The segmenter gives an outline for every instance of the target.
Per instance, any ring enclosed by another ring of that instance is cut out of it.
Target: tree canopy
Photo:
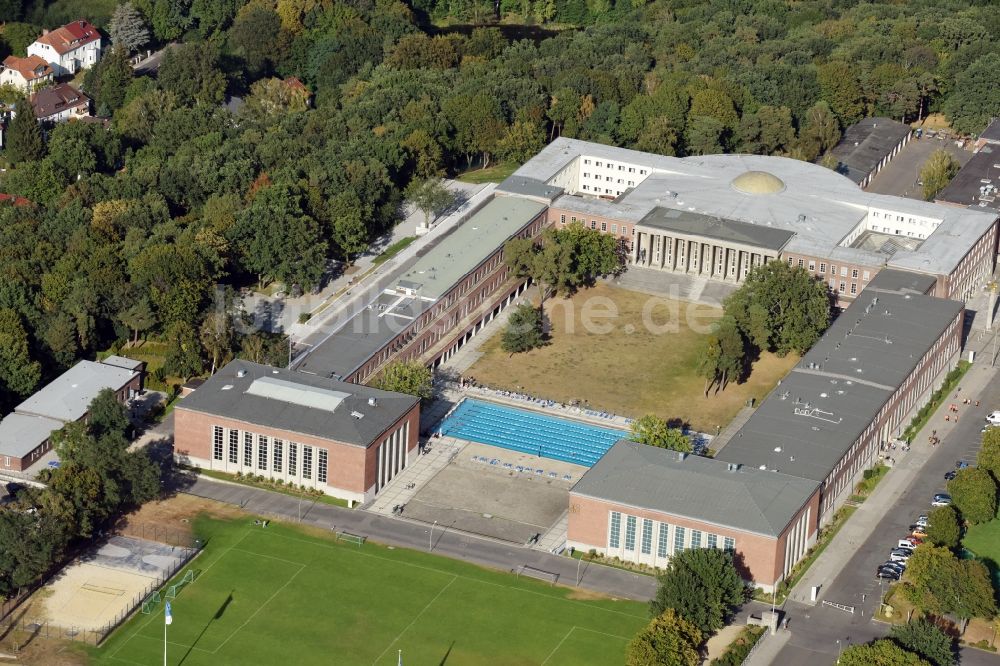
[[[384,390],[407,394],[418,397],[425,402],[431,399],[433,392],[432,373],[430,369],[420,363],[412,361],[395,361],[387,366],[380,374],[376,383],[377,387]]]
[[[747,589],[734,564],[732,553],[717,548],[699,548],[681,551],[671,558],[665,571],[659,577],[659,583],[656,595],[650,603],[651,616],[658,617],[670,608],[694,624],[703,633],[711,633],[723,627],[730,614],[746,599]]]
[[[693,449],[690,437],[684,434],[680,428],[670,427],[666,420],[651,414],[647,414],[633,421],[630,426],[630,438],[634,441],[651,446],[683,452],[691,452]]]
[[[917,655],[928,662],[933,666],[952,666],[956,663],[955,644],[955,639],[930,621],[924,618],[920,618],[903,625],[895,625],[890,632],[890,638],[903,649]]]
[[[930,666],[930,662],[923,659],[917,654],[907,651],[895,642],[888,639],[880,639],[869,644],[853,645],[844,650],[840,655],[837,661],[842,666]]]
[[[512,354],[529,351],[545,344],[545,338],[543,330],[543,318],[541,312],[529,303],[523,303],[516,306],[510,314],[507,325],[502,334],[501,343],[502,349]]]
[[[699,648],[704,634],[700,629],[676,611],[670,608],[653,618],[648,626],[639,633],[627,646],[625,662],[627,666],[698,666],[701,662]]]
[[[973,467],[968,467],[959,470],[954,478],[949,481],[947,485],[955,506],[963,519],[974,525],[990,521],[996,517],[997,509],[997,485],[990,473],[985,470]]]

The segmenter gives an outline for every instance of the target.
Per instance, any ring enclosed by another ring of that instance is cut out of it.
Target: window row
[[[665,558],[686,549],[707,548],[721,548],[728,551],[735,551],[735,538],[662,522],[610,511],[608,547],[611,551],[623,550],[627,553],[638,551],[641,555],[652,555],[654,542],[656,546],[656,557]]]
[[[227,460],[229,464],[238,465],[264,473],[268,472],[313,480],[326,484],[328,476],[328,450],[243,431],[241,440],[241,431],[234,429],[227,430],[220,426],[213,426],[212,445],[212,456],[215,461]],[[315,478],[313,474],[313,465],[314,455],[318,463]],[[298,467],[301,460],[301,475]]]

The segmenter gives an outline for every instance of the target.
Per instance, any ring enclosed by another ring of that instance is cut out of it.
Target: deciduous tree
[[[422,181],[414,180],[406,187],[405,196],[424,216],[424,226],[429,227],[432,220],[448,208],[453,205],[456,199],[455,194],[445,186],[442,180],[437,178]]]
[[[396,361],[389,364],[380,374],[376,382],[377,387],[383,390],[403,393],[417,397],[423,402],[429,401],[433,396],[433,379],[431,370],[421,363],[414,361]]]
[[[890,639],[881,639],[869,644],[853,645],[844,650],[840,655],[837,661],[842,666],[930,666],[930,663],[926,661],[916,654],[906,651]]]
[[[953,666],[956,660],[955,655],[955,639],[949,635],[927,619],[920,618],[903,625],[895,625],[890,632],[890,637],[903,649],[919,656],[934,666]]]
[[[955,506],[963,519],[974,525],[992,520],[997,515],[997,483],[987,471],[973,467],[967,467],[958,471],[954,479],[950,480],[947,485]]]
[[[45,154],[45,147],[41,131],[32,106],[27,99],[23,98],[16,103],[16,112],[7,129],[6,136],[5,153],[8,160],[15,165],[27,161],[40,160]]]
[[[630,438],[634,441],[651,446],[683,452],[691,452],[693,449],[690,437],[684,434],[681,429],[669,427],[667,421],[651,413],[633,421],[630,426]]]
[[[703,633],[694,625],[673,609],[668,609],[656,617],[630,642],[626,650],[625,662],[627,666],[697,666],[702,662],[698,649],[701,644]]]
[[[716,548],[695,548],[676,553],[670,560],[665,572],[659,576],[659,584],[655,598],[650,603],[651,616],[656,617],[668,609],[673,609],[705,633],[713,632],[724,626],[727,618],[746,598],[747,588],[735,567],[732,553]]]
[[[920,176],[923,183],[922,189],[925,200],[931,201],[942,190],[948,185],[960,169],[960,165],[953,155],[944,149],[938,149],[931,154],[921,169]]]
[[[501,343],[502,349],[512,354],[523,352],[542,346],[545,342],[542,326],[543,322],[541,312],[529,303],[522,303],[515,307],[511,313],[507,325],[502,334]]]
[[[953,549],[958,546],[961,536],[961,527],[958,514],[953,506],[944,506],[933,509],[928,516],[928,522],[927,533],[929,541],[935,545]]]
[[[144,17],[131,2],[126,1],[115,8],[108,27],[108,31],[114,45],[130,53],[139,50],[149,42],[150,34]]]

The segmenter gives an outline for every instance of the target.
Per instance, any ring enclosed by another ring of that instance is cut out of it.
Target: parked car
[[[912,556],[912,552],[906,549],[896,549],[890,552],[890,560],[894,562],[905,562]]]
[[[1000,410],[992,412],[984,418],[989,424],[994,425],[1000,425]]]
[[[901,573],[906,570],[906,563],[900,562],[887,561],[877,567],[880,569],[891,569],[897,571]]]
[[[946,481],[949,481],[955,478],[957,474],[957,470],[952,470],[950,471],[945,473],[944,477]]]
[[[934,495],[932,503],[932,506],[936,507],[945,506],[951,505],[952,501],[951,496],[945,493],[939,493]]]
[[[968,461],[962,460],[957,460],[955,469],[958,470],[970,467],[971,465]]]
[[[886,569],[879,569],[876,573],[876,578],[877,578],[895,581],[899,581],[901,577],[901,573],[894,570]]]
[[[907,549],[911,551],[915,549],[919,544],[921,540],[911,537],[907,537],[909,538],[901,539],[897,542],[896,549]]]
[[[928,515],[919,515],[915,523],[917,526],[926,528],[928,524]]]

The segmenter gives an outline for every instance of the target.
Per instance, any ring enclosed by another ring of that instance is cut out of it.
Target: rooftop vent
[[[233,387],[234,386],[230,384],[226,384],[220,389],[223,390],[231,390]]]
[[[362,419],[365,415],[357,411],[351,411],[351,416],[356,419]]]
[[[272,372],[272,374],[276,375],[279,374],[279,370],[277,369],[273,369]]]
[[[766,471],[767,470],[767,466],[765,464],[761,464],[758,469],[762,471]]]
[[[377,399],[374,397],[369,397],[368,400],[368,405],[374,407],[377,405]]]
[[[244,369],[239,369],[237,372],[237,377],[241,378],[246,376],[246,370]]]
[[[679,461],[683,461],[687,458],[687,453],[678,450],[677,455],[677,460]]]
[[[740,464],[736,463],[728,463],[727,468],[729,472],[734,472],[739,470],[741,466]]]
[[[779,453],[782,451],[782,447],[781,446],[777,446],[774,448],[774,452]]]

